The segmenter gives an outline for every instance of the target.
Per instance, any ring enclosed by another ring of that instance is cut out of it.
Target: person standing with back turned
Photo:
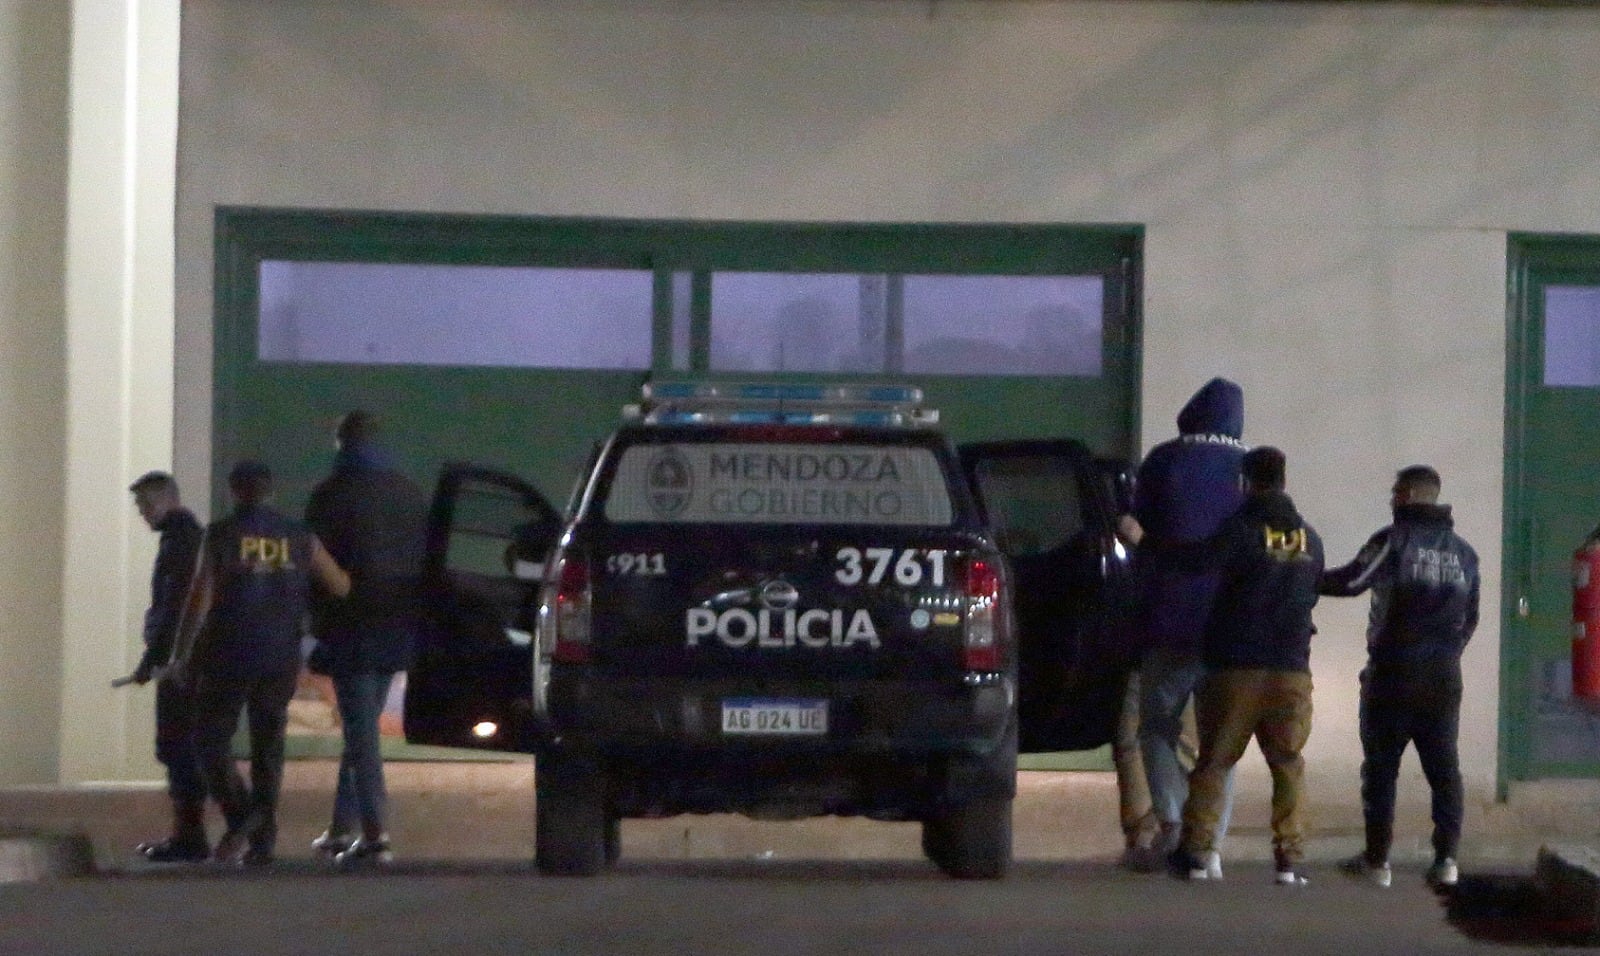
[[[178,484],[168,472],[151,471],[138,478],[129,488],[141,517],[160,537],[151,580],[151,603],[144,616],[143,634],[145,650],[132,678],[139,686],[156,679],[156,758],[166,769],[168,792],[173,812],[172,832],[166,839],[141,843],[136,850],[150,862],[194,862],[208,859],[211,851],[204,823],[206,789],[195,746],[194,698],[191,688],[162,674],[173,655],[183,606],[195,569],[203,531],[191,511],[182,506]]]
[[[221,863],[267,864],[273,861],[277,833],[276,812],[282,781],[287,714],[301,665],[301,630],[313,577],[329,593],[340,598],[349,591],[350,580],[309,530],[268,505],[272,484],[271,470],[262,462],[245,459],[234,466],[227,481],[236,507],[230,515],[208,525],[180,634],[174,670],[195,680],[196,742],[209,795],[219,803],[228,828],[212,855]],[[251,782],[247,788],[234,764],[230,745],[243,709],[249,718]]]
[[[1367,636],[1368,662],[1360,676],[1359,726],[1364,758],[1360,775],[1367,847],[1363,853],[1343,862],[1345,872],[1388,887],[1398,769],[1406,745],[1413,742],[1431,793],[1434,861],[1425,878],[1434,887],[1452,887],[1459,881],[1457,854],[1465,802],[1457,746],[1462,685],[1460,657],[1476,626],[1479,608],[1479,571],[1476,551],[1454,531],[1450,506],[1437,503],[1442,483],[1436,470],[1421,464],[1399,470],[1390,497],[1394,522],[1373,535],[1350,563],[1326,572],[1320,582],[1322,595],[1353,596],[1372,590]]]
[[[332,817],[329,829],[313,841],[314,850],[343,864],[391,861],[392,851],[386,825],[387,801],[378,724],[395,674],[410,668],[415,651],[420,612],[419,588],[427,517],[427,500],[416,484],[397,470],[377,443],[378,423],[370,413],[358,410],[343,416],[336,430],[336,454],[332,474],[312,490],[305,521],[354,580],[350,600],[317,604],[314,615],[316,645],[310,663],[313,670],[333,678],[344,737]]]
[[[1242,390],[1236,383],[1220,377],[1210,380],[1191,397],[1177,417],[1179,436],[1153,448],[1137,470],[1133,515],[1143,533],[1137,553],[1143,585],[1139,619],[1145,648],[1140,662],[1139,739],[1153,804],[1162,832],[1140,869],[1159,870],[1180,841],[1182,808],[1188,794],[1188,774],[1180,760],[1184,712],[1202,676],[1201,645],[1218,579],[1215,570],[1196,571],[1174,556],[1174,547],[1209,540],[1241,504],[1240,467],[1246,449],[1241,440],[1244,413]],[[1231,775],[1217,832],[1218,844],[1226,833],[1232,800]]]
[[[1205,675],[1195,697],[1201,747],[1184,810],[1183,846],[1173,859],[1178,875],[1207,880],[1220,869],[1216,830],[1228,777],[1253,737],[1267,763],[1272,777],[1271,823],[1277,884],[1302,887],[1307,882],[1297,869],[1304,855],[1301,805],[1304,771],[1302,751],[1311,730],[1313,690],[1309,664],[1313,609],[1324,560],[1322,541],[1313,527],[1303,520],[1286,491],[1286,457],[1275,447],[1259,447],[1245,454],[1242,465],[1247,497],[1240,509],[1202,550],[1221,576],[1204,642]]]

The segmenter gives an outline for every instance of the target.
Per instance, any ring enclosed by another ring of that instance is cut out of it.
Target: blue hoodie
[[[1146,533],[1138,552],[1143,578],[1141,620],[1147,646],[1160,646],[1181,652],[1198,654],[1217,582],[1215,573],[1194,574],[1160,552],[1162,545],[1200,541],[1212,537],[1244,501],[1239,480],[1245,446],[1242,442],[1243,399],[1241,387],[1225,378],[1214,378],[1197,391],[1176,418],[1180,435],[1153,448],[1138,470],[1133,512]]]

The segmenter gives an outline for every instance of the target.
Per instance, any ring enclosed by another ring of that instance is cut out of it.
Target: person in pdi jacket
[[[396,469],[378,444],[378,422],[372,414],[358,410],[345,414],[336,431],[337,450],[332,474],[313,489],[306,511],[306,523],[353,578],[352,593],[347,601],[322,603],[314,614],[313,628],[317,643],[310,660],[312,671],[332,677],[341,720],[343,744],[331,824],[312,844],[316,852],[342,862],[386,862],[393,856],[386,827],[387,801],[378,724],[395,674],[411,667],[420,621],[420,582],[428,501],[418,486]]]
[[[1364,757],[1361,773],[1366,836],[1365,853],[1344,862],[1345,871],[1388,886],[1398,766],[1407,743],[1413,743],[1431,790],[1434,861],[1426,877],[1435,886],[1452,886],[1458,881],[1457,854],[1463,815],[1463,788],[1457,746],[1462,685],[1460,657],[1477,625],[1479,609],[1479,569],[1476,551],[1454,529],[1450,506],[1437,503],[1442,483],[1436,470],[1423,464],[1399,470],[1391,494],[1394,523],[1373,535],[1350,563],[1325,572],[1319,590],[1327,596],[1351,596],[1372,590],[1367,640],[1368,662],[1361,675],[1359,724]]]
[[[1267,762],[1273,783],[1271,820],[1277,883],[1302,886],[1297,864],[1304,858],[1304,827],[1301,812],[1304,764],[1301,752],[1309,736],[1312,718],[1312,680],[1309,663],[1313,608],[1324,563],[1323,542],[1285,492],[1286,460],[1279,449],[1261,446],[1243,456],[1242,471],[1247,494],[1243,504],[1203,549],[1206,564],[1217,571],[1218,582],[1201,649],[1206,673],[1195,696],[1200,750],[1184,812],[1180,875],[1199,880],[1221,876],[1217,831],[1229,775],[1253,737]]]
[[[208,794],[220,805],[228,828],[214,850],[213,859],[226,863],[268,864],[274,860],[277,831],[276,813],[282,782],[287,712],[301,664],[300,633],[314,581],[328,594],[340,598],[349,593],[350,579],[308,529],[269,506],[273,475],[266,463],[249,459],[235,464],[227,480],[235,507],[228,516],[207,525],[178,640],[172,670],[195,679],[196,744]],[[249,723],[250,783],[247,787],[235,765],[230,745],[243,710]]]
[[[1135,557],[1140,583],[1138,629],[1145,644],[1139,667],[1139,739],[1154,810],[1162,831],[1144,868],[1157,869],[1178,843],[1181,811],[1188,792],[1188,772],[1180,760],[1183,714],[1202,675],[1201,644],[1216,583],[1216,573],[1185,567],[1168,549],[1209,539],[1241,504],[1240,465],[1246,449],[1241,440],[1244,410],[1242,388],[1225,378],[1214,378],[1198,389],[1177,416],[1178,436],[1153,448],[1138,468],[1132,516],[1143,533]],[[1219,826],[1219,838],[1226,832],[1231,800],[1231,786]]]

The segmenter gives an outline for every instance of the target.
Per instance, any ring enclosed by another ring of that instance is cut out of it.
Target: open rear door
[[[1022,752],[1072,751],[1098,747],[1113,740],[1134,650],[1120,620],[1128,569],[1127,555],[1113,535],[1118,510],[1108,469],[1075,440],[976,443],[959,448],[965,474],[1011,567],[1018,638],[1019,670],[1019,747]]]
[[[450,464],[441,471],[430,514],[424,576],[428,613],[417,661],[408,674],[404,715],[406,737],[409,743],[532,753],[543,735],[532,708],[534,622],[546,557],[560,530],[560,517],[536,489],[516,477],[470,465]]]

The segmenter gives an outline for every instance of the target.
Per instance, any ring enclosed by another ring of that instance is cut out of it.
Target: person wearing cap
[[[1325,563],[1320,535],[1301,516],[1285,491],[1286,459],[1279,449],[1264,446],[1245,453],[1240,467],[1245,500],[1209,543],[1193,546],[1203,564],[1217,570],[1217,588],[1204,631],[1201,654],[1205,670],[1195,701],[1200,749],[1184,807],[1181,846],[1172,861],[1176,875],[1194,879],[1215,878],[1220,872],[1217,832],[1230,776],[1253,737],[1266,761],[1272,778],[1271,824],[1277,884],[1301,887],[1306,881],[1297,868],[1304,855],[1304,828],[1301,811],[1304,768],[1302,752],[1312,726],[1312,684],[1309,662],[1318,582]]]
[[[190,862],[208,859],[211,850],[204,823],[205,787],[195,747],[193,698],[190,687],[165,677],[166,667],[172,656],[182,607],[194,571],[203,531],[192,512],[181,504],[179,485],[167,471],[149,471],[129,485],[138,512],[150,529],[160,535],[151,580],[151,600],[143,620],[144,651],[132,677],[139,686],[156,679],[155,756],[165,769],[173,820],[168,837],[139,844],[136,852],[151,862]]]
[[[419,587],[425,542],[428,501],[421,489],[398,470],[378,443],[378,422],[370,412],[358,410],[346,414],[336,427],[333,472],[313,489],[306,510],[306,523],[354,580],[349,600],[314,602],[313,627],[316,644],[309,662],[312,671],[332,678],[341,719],[342,749],[330,827],[312,842],[317,853],[343,864],[389,862],[392,852],[386,825],[387,799],[380,742],[380,719],[396,673],[411,667],[420,621]]]
[[[301,665],[301,621],[307,611],[313,578],[327,593],[339,598],[349,593],[350,579],[306,526],[281,514],[267,503],[272,487],[271,471],[263,462],[248,460],[236,463],[227,480],[235,506],[231,514],[208,525],[182,625],[174,667],[195,684],[197,750],[209,795],[219,804],[228,828],[212,855],[219,862],[263,864],[273,861],[276,838],[276,809],[281,786],[288,707]],[[250,745],[250,783],[247,787],[234,764],[230,747],[242,710],[248,714]]]
[[[1479,565],[1475,549],[1454,531],[1450,505],[1437,503],[1442,484],[1438,472],[1425,464],[1400,469],[1391,490],[1392,524],[1374,533],[1350,563],[1325,572],[1320,593],[1331,596],[1352,596],[1372,591],[1367,637],[1368,661],[1360,676],[1359,728],[1364,758],[1360,773],[1366,844],[1363,852],[1341,864],[1346,873],[1388,887],[1398,769],[1406,745],[1413,744],[1431,791],[1433,862],[1425,877],[1434,887],[1453,887],[1459,880],[1457,853],[1463,817],[1464,796],[1457,745],[1462,684],[1460,657],[1475,629],[1479,612]]]

